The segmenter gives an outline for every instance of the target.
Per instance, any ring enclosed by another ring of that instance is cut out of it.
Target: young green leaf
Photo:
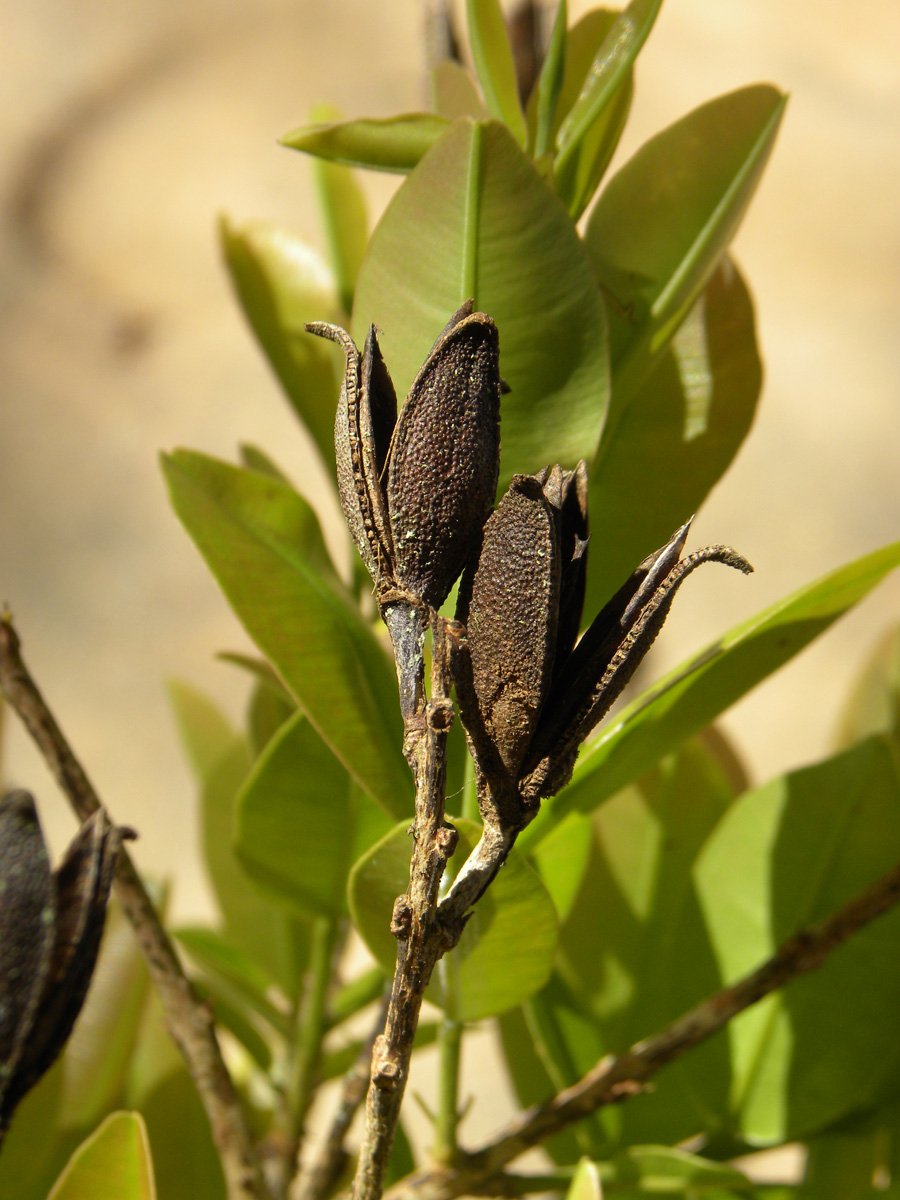
[[[225,940],[253,959],[291,999],[296,995],[305,960],[304,941],[293,923],[272,908],[260,895],[237,858],[234,849],[234,805],[237,792],[252,767],[248,746],[244,737],[235,736],[224,754],[214,762],[202,779],[200,799],[201,837],[205,863],[223,919]]]
[[[362,119],[305,126],[285,135],[281,140],[282,145],[336,162],[390,172],[405,173],[413,169],[428,150],[447,128],[447,119],[431,113],[410,113],[382,119]]]
[[[270,224],[252,223],[237,227],[222,218],[219,229],[222,252],[238,299],[248,321],[296,413],[309,432],[330,472],[334,470],[333,417],[338,384],[337,358],[329,346],[305,335],[304,323],[334,312],[338,304],[334,283],[323,263],[309,246],[289,232]]]
[[[475,68],[489,114],[506,125],[520,146],[524,147],[526,142],[525,120],[519,101],[514,62],[503,13],[498,0],[468,0],[466,6],[470,44]]]
[[[836,742],[838,748],[845,748],[873,733],[883,733],[890,737],[900,753],[900,626],[895,626],[881,638],[866,662],[841,715]]]
[[[272,986],[272,977],[256,960],[215,931],[201,927],[181,927],[173,931],[174,936],[190,957],[210,978],[225,981],[244,1007],[258,1014],[282,1037],[290,1038],[293,1032],[286,1005],[278,1006],[269,996]]]
[[[364,195],[352,168],[316,156],[312,166],[318,194],[320,211],[330,263],[342,309],[348,314],[352,311],[354,290],[359,268],[365,253],[368,239],[368,223]],[[312,113],[314,120],[334,120],[338,115],[325,106],[319,106]]]
[[[544,984],[550,971],[557,938],[557,921],[553,903],[538,877],[525,860],[513,851],[488,892],[481,898],[468,921],[458,946],[439,961],[426,996],[456,1020],[469,1022],[495,1015],[517,1004]],[[372,847],[353,867],[347,891],[354,924],[372,953],[387,971],[392,971],[396,956],[396,942],[390,931],[390,916],[395,898],[407,889],[409,873],[408,823],[402,823]],[[455,823],[461,836],[456,854],[460,864],[477,843],[480,831],[476,824],[459,818]]]
[[[584,240],[599,282],[613,299],[610,331],[613,372],[613,401],[604,441],[608,443],[621,413],[694,303],[738,227],[758,183],[771,151],[787,98],[770,85],[756,85],[728,94],[701,106],[647,142],[608,183],[590,217]],[[599,459],[607,452],[601,444]]]
[[[587,613],[597,612],[634,566],[697,509],[733,460],[753,421],[761,386],[762,370],[755,338],[752,300],[735,265],[726,256],[716,270],[690,314],[636,392],[614,429],[605,435],[590,481],[592,540],[603,552],[588,555]]]
[[[251,878],[277,904],[301,915],[339,915],[346,910],[346,882],[352,863],[391,828],[390,818],[355,784],[303,715],[297,713],[276,735],[254,767],[237,797],[235,831],[237,854]]]
[[[606,110],[618,97],[621,106],[622,87],[628,80],[632,66],[656,19],[663,0],[633,0],[617,16],[596,55],[578,99],[560,126],[556,138],[557,152],[554,165],[554,181],[561,196],[570,200],[569,210],[574,216],[578,215],[572,205],[575,195],[584,191],[583,177],[579,185],[575,182],[579,174],[584,175],[584,164],[589,158],[582,155],[583,146],[598,121],[602,121]],[[581,173],[578,168],[580,157],[582,161]]]
[[[597,1165],[585,1157],[579,1162],[571,1183],[566,1194],[566,1200],[603,1200],[603,1189]]]
[[[519,838],[520,847],[527,847],[548,834],[567,811],[593,809],[729,707],[745,693],[784,664],[876,586],[900,561],[900,541],[860,558],[809,585],[738,626],[673,671],[625,708],[614,722],[583,750],[571,783],[561,794],[546,802],[538,819]]]
[[[900,783],[895,760],[886,739],[875,737],[831,759],[775,779],[745,794],[731,809],[706,844],[695,868],[698,895],[724,982],[732,982],[771,955],[780,944],[799,929],[827,916],[896,865],[900,840]],[[896,1094],[900,1085],[900,1046],[895,1035],[900,999],[900,911],[893,909],[828,958],[820,968],[738,1016],[728,1027],[733,1070],[730,1104],[745,1136],[757,1144],[795,1140]]]
[[[444,60],[432,70],[431,81],[432,105],[436,113],[452,121],[458,117],[465,116],[478,119],[487,118],[488,114],[471,76],[468,71],[462,64],[452,60]]]
[[[556,117],[558,103],[563,84],[566,60],[567,8],[566,0],[559,1],[544,61],[535,91],[536,117],[533,154],[536,158],[545,154],[550,148],[551,135]]]
[[[169,699],[184,748],[191,766],[197,776],[202,780],[220,758],[230,749],[236,734],[226,717],[215,703],[190,685],[173,678],[167,685]]]
[[[372,321],[383,331],[383,350],[399,395],[405,394],[448,314],[467,297],[493,318],[500,332],[500,371],[512,389],[502,404],[501,490],[516,471],[536,471],[552,460],[570,466],[597,445],[606,402],[606,314],[577,235],[564,211],[506,129],[493,121],[482,125],[463,119],[455,123],[396,194],[374,233],[357,285],[354,331],[360,345]]]
[[[110,1115],[88,1139],[78,1148],[51,1191],[47,1200],[156,1200],[153,1166],[145,1123],[138,1113],[118,1112]]]
[[[294,532],[307,521],[307,505],[296,493],[273,480],[194,453],[178,451],[162,461],[174,506],[249,633],[274,665],[320,736],[354,779],[394,817],[410,811],[411,787],[408,771],[399,748],[402,741],[394,671],[372,631],[346,597],[301,554]]]

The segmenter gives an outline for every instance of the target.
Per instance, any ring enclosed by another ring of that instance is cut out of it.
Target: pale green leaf
[[[567,0],[560,0],[535,92],[535,111],[534,156],[539,157],[549,150],[559,101],[563,86],[567,56]]]
[[[588,1159],[582,1159],[579,1163],[566,1194],[566,1200],[603,1200],[603,1189],[597,1165]]]
[[[431,77],[432,103],[435,112],[451,121],[462,116],[485,119],[488,115],[471,75],[462,64],[452,60],[444,60],[433,69]]]
[[[222,252],[239,302],[292,407],[309,432],[327,467],[333,473],[334,458],[333,437],[334,412],[339,388],[338,356],[333,346],[304,334],[305,322],[326,319],[336,312],[337,302],[334,282],[321,260],[307,244],[289,232],[274,225],[258,222],[233,227],[222,217],[219,229]]]
[[[617,15],[596,54],[578,98],[557,131],[554,176],[556,187],[573,216],[579,215],[594,189],[585,183],[587,175],[599,175],[591,164],[598,154],[597,124],[611,132],[602,134],[599,141],[612,143],[605,154],[604,167],[609,160],[630,103],[630,95],[623,101],[626,91],[630,92],[630,76],[633,64],[656,19],[662,0],[631,0],[627,7]],[[612,121],[608,111],[617,105],[620,111]],[[593,142],[590,154],[585,154],[584,148],[590,138]]]
[[[306,521],[307,505],[297,494],[272,479],[194,453],[178,451],[162,460],[174,506],[251,637],[274,665],[317,732],[355,780],[395,817],[409,811],[412,787],[401,751],[402,733],[393,668],[374,634],[347,597],[297,549],[296,529]]]
[[[305,126],[286,135],[280,141],[286,146],[332,161],[397,173],[405,173],[411,170],[447,128],[447,119],[431,113],[410,113],[382,119],[362,119]]]
[[[697,298],[736,231],[768,161],[787,98],[769,85],[755,85],[718,98],[695,110],[648,141],[607,184],[591,214],[584,239],[599,282],[611,298],[611,351],[613,367],[613,400],[604,442],[613,436],[618,419]],[[600,458],[607,451],[601,443]]]
[[[77,1150],[51,1191],[48,1200],[156,1200],[153,1167],[145,1123],[138,1113],[119,1112],[111,1114]]]
[[[275,735],[244,784],[237,798],[235,835],[238,857],[258,886],[278,904],[302,915],[339,915],[345,911],[347,877],[352,863],[391,828],[390,818],[359,790],[304,716],[298,713]]]
[[[871,590],[900,563],[900,541],[858,559],[816,581],[731,630],[659,681],[625,708],[583,749],[570,785],[545,805],[545,810],[520,837],[520,845],[529,846],[547,834],[567,811],[593,809],[707,724],[757,684],[789,660]]]
[[[381,344],[399,395],[404,395],[450,314],[468,297],[497,322],[500,340],[500,370],[512,389],[502,402],[501,490],[515,472],[536,470],[556,460],[570,467],[597,445],[606,404],[606,316],[581,244],[565,212],[505,128],[495,122],[479,123],[457,120],[396,194],[376,229],[358,281],[353,331],[360,345],[372,321],[382,330]]]
[[[695,512],[732,462],[752,424],[761,387],[762,370],[756,343],[752,302],[742,277],[727,256],[716,270],[693,309],[636,392],[614,429],[605,435],[590,478],[592,548],[588,554],[588,585],[584,614],[590,618],[623,583],[643,558],[667,542],[673,531]]]
[[[468,31],[474,65],[489,114],[506,125],[520,146],[524,147],[526,140],[525,120],[519,101],[514,61],[503,13],[498,0],[467,0]]]
[[[896,865],[900,843],[900,787],[895,759],[885,739],[873,738],[827,761],[787,774],[745,794],[724,818],[705,846],[695,869],[698,894],[725,984],[755,968],[800,929],[828,916]],[[900,912],[896,908],[857,933],[818,968],[736,1017],[727,1028],[733,1070],[730,1103],[744,1136],[759,1145],[800,1138],[898,1093],[900,1086],[900,1047],[895,1032],[900,1006]]]

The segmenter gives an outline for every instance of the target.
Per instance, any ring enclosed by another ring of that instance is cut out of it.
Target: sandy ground
[[[245,639],[166,503],[156,460],[157,450],[184,444],[229,457],[240,439],[267,445],[313,498],[319,485],[315,465],[230,296],[213,237],[216,213],[281,220],[321,244],[307,162],[274,142],[324,99],[350,114],[379,115],[422,106],[421,8],[414,2],[243,0],[78,0],[0,1],[3,30],[0,118],[0,373],[0,596],[15,612],[30,663],[116,818],[142,831],[135,856],[146,871],[178,874],[175,914],[192,917],[208,912],[207,890],[197,863],[193,789],[167,708],[163,680],[176,675],[215,694],[236,718],[246,690],[239,672],[212,659],[216,649],[245,647]],[[668,624],[654,665],[660,672],[742,618],[852,557],[900,536],[898,389],[900,382],[900,9],[894,0],[669,0],[640,60],[636,105],[619,159],[658,129],[717,93],[768,79],[793,93],[780,141],[734,249],[754,289],[767,376],[759,418],[740,459],[697,518],[696,539],[738,545],[757,566],[750,582],[723,572],[700,573]],[[725,722],[757,778],[823,755],[858,658],[900,612],[900,577],[895,577],[818,644],[730,713]],[[7,722],[2,777],[37,791],[53,845],[58,849],[75,828],[45,771],[14,724]],[[396,185],[392,177],[367,176],[366,187],[375,217]],[[343,535],[330,508],[323,516],[336,543]]]

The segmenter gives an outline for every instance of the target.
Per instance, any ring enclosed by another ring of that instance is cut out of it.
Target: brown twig
[[[384,1031],[375,1041],[368,1098],[366,1128],[353,1187],[354,1200],[378,1200],[397,1127],[422,1000],[436,962],[459,938],[463,922],[448,927],[437,919],[438,892],[445,867],[457,844],[457,831],[445,821],[446,740],[454,715],[450,692],[460,627],[434,613],[431,618],[433,647],[431,696],[419,714],[412,712],[407,717],[407,753],[416,779],[416,812],[413,830],[414,843],[408,892],[395,902],[391,927],[398,944],[397,961]]]
[[[528,1149],[603,1106],[614,1103],[641,1091],[644,1083],[670,1061],[712,1036],[737,1014],[799,976],[818,968],[840,944],[900,901],[900,864],[827,918],[788,939],[770,959],[740,981],[713,994],[656,1035],[639,1042],[624,1054],[604,1057],[575,1085],[518,1115],[478,1150],[461,1154],[455,1167],[415,1172],[386,1193],[387,1200],[415,1197],[419,1200],[449,1200],[465,1194],[507,1194],[501,1169]],[[496,1192],[491,1188],[491,1179],[497,1180]]]
[[[375,1043],[385,1024],[389,999],[387,995],[380,1007],[370,1034],[363,1044],[351,1070],[344,1077],[339,1100],[329,1130],[314,1159],[302,1174],[295,1200],[325,1200],[336,1184],[346,1164],[348,1157],[344,1142],[355,1114],[365,1099],[370,1076],[372,1056]]]
[[[123,847],[119,853],[115,884],[116,897],[134,929],[162,1003],[168,1031],[182,1053],[209,1118],[226,1179],[229,1200],[267,1200],[268,1193],[243,1109],[223,1060],[209,1009],[199,1000],[188,981],[129,855]],[[82,822],[103,806],[27,669],[20,653],[20,641],[7,612],[0,619],[0,688],[11,708],[18,714]]]

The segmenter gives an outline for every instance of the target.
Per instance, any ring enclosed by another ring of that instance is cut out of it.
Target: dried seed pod
[[[375,583],[392,582],[393,550],[381,478],[397,416],[397,403],[394,388],[379,348],[375,327],[370,327],[362,357],[347,332],[337,326],[324,323],[312,323],[305,326],[308,331],[337,342],[346,354],[346,366],[335,421],[336,466],[340,499],[350,531],[359,552]]]
[[[493,505],[499,473],[499,343],[495,324],[484,314],[471,312],[471,301],[456,312],[437,341],[414,382],[394,430],[387,470],[387,500],[395,553],[395,574],[400,585],[436,609],[444,600],[472,552]]]
[[[346,354],[346,370],[334,426],[339,491],[348,525],[382,602],[405,592],[435,608],[441,605],[473,550],[493,502],[499,470],[499,408],[500,390],[498,335],[492,319],[474,311],[470,300],[453,315],[434,345],[397,418],[395,393],[372,326],[362,357],[345,330],[323,323],[308,324],[306,330],[340,343]]]
[[[4,884],[0,906],[0,1136],[18,1103],[54,1062],[69,1035],[86,996],[100,944],[108,898],[120,842],[128,832],[114,829],[99,810],[85,823],[70,846],[60,867],[51,875],[33,799],[24,791],[8,793],[0,802],[0,877]],[[29,954],[25,942],[30,936],[32,943]]]
[[[570,778],[579,747],[622,692],[659,633],[680,584],[698,566],[705,562],[720,562],[747,573],[752,572],[750,563],[730,547],[710,545],[680,560],[691,522],[685,523],[662,548],[647,557],[596,618],[558,672],[520,778],[521,793],[531,802],[560,790]]]
[[[466,622],[472,685],[457,683],[462,718],[476,747],[487,738],[495,750],[507,779],[515,783],[524,756],[532,740],[551,679],[557,635],[561,573],[556,515],[544,493],[541,476],[515,476],[494,514],[486,522],[478,564],[461,589],[460,619]]]
[[[554,466],[533,477],[518,476],[487,525],[478,566],[467,572],[460,590],[460,619],[467,621],[468,664],[458,685],[461,714],[475,754],[483,803],[485,786],[502,825],[519,828],[532,817],[541,798],[553,794],[568,782],[580,745],[622,691],[661,628],[679,585],[702,562],[719,561],[748,573],[753,568],[730,547],[711,546],[680,560],[690,524],[684,524],[662,548],[646,558],[575,644],[584,594],[588,528],[586,468],[582,462],[574,473]]]

